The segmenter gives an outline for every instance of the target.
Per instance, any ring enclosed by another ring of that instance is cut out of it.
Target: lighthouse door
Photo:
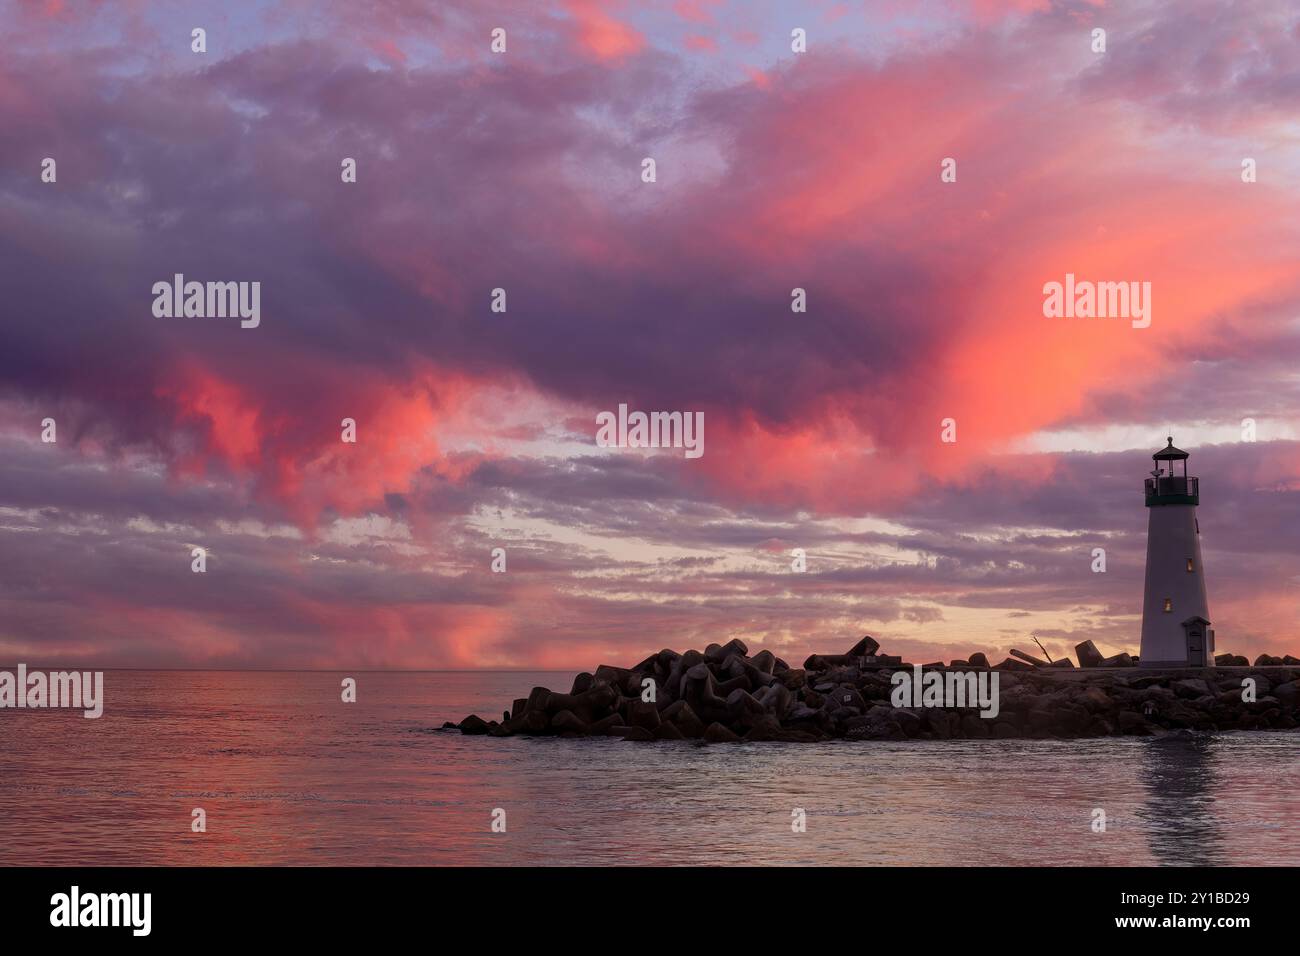
[[[1188,666],[1197,667],[1205,666],[1205,648],[1204,627],[1199,624],[1191,624],[1186,627],[1186,641]]]

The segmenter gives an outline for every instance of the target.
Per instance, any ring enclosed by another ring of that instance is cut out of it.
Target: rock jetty
[[[615,736],[630,741],[691,740],[707,742],[942,739],[963,738],[1072,738],[1120,735],[1157,735],[1176,730],[1291,730],[1300,726],[1300,658],[1260,656],[1252,667],[1243,656],[1218,655],[1215,667],[1151,672],[1138,669],[1127,653],[1104,659],[1090,641],[1076,646],[1080,667],[1069,660],[1046,661],[1021,653],[993,667],[979,652],[966,660],[921,665],[923,671],[996,673],[999,703],[996,718],[982,717],[975,707],[894,707],[892,674],[901,669],[916,672],[899,657],[879,654],[880,643],[866,635],[844,654],[812,655],[797,669],[764,649],[751,657],[740,639],[680,653],[665,649],[628,669],[606,665],[578,675],[567,693],[536,686],[497,721],[472,715],[443,727],[471,735]]]

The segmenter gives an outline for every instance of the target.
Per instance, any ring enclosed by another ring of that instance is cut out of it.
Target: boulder
[[[1118,726],[1121,733],[1129,735],[1148,735],[1152,732],[1150,726],[1143,715],[1129,711],[1120,711],[1118,715]]]
[[[900,708],[894,711],[894,717],[899,726],[906,736],[910,738],[918,737],[924,730],[922,719],[917,714],[910,710]]]
[[[1211,689],[1205,679],[1195,678],[1177,680],[1170,687],[1178,696],[1188,699],[1194,699],[1211,694]]]
[[[666,674],[670,672],[672,667],[682,655],[671,649],[662,649],[657,656],[658,660],[659,668]]]
[[[538,708],[534,708],[531,695],[528,709],[539,709],[552,716],[563,710],[570,710],[585,721],[589,722],[608,713],[619,701],[619,693],[615,688],[597,678],[589,689],[579,694],[562,694],[554,692],[548,692]]]
[[[622,718],[619,714],[614,713],[600,719],[589,725],[589,733],[594,736],[601,735],[609,735],[614,728],[618,728],[623,729]]]
[[[777,683],[760,689],[754,696],[768,713],[780,718],[784,717],[793,700],[793,694],[784,685]]]
[[[987,656],[982,652],[976,652],[971,655],[969,659],[969,665],[973,667],[982,668],[991,668]]]
[[[724,698],[734,690],[741,689],[748,691],[754,689],[746,675],[716,681],[716,693]]]
[[[825,671],[822,676],[822,681],[836,685],[841,684],[854,684],[863,677],[861,670],[855,666],[838,666]]]
[[[1300,694],[1300,681],[1292,681],[1278,685],[1271,690],[1271,696],[1275,697],[1281,705],[1289,709],[1296,708]]]
[[[775,675],[780,683],[784,686],[793,691],[798,690],[806,685],[806,672],[803,668],[777,670]]]
[[[773,683],[777,680],[773,675],[760,669],[747,659],[738,655],[731,655],[726,664],[727,673],[734,677],[744,676],[750,689],[756,689]]]
[[[706,664],[701,663],[691,668],[686,674],[683,681],[682,697],[691,703],[696,712],[702,715],[712,712],[725,709],[725,694]]]
[[[863,636],[847,653],[846,657],[853,658],[858,658],[866,656],[875,656],[880,647],[880,643],[870,636]]]
[[[1128,667],[1135,666],[1136,662],[1136,658],[1126,653],[1122,652],[1121,653],[1103,660],[1101,666],[1110,668],[1117,667]]]
[[[1076,655],[1078,659],[1080,667],[1086,668],[1101,667],[1104,661],[1104,657],[1097,649],[1092,640],[1085,640],[1075,646]]]
[[[1110,721],[1097,715],[1091,720],[1086,730],[1087,736],[1109,736],[1115,733],[1115,728]]]
[[[685,734],[672,723],[665,722],[658,725],[653,732],[655,738],[659,740],[680,740],[685,739]]]
[[[732,723],[745,727],[750,726],[755,719],[766,714],[763,704],[748,692],[742,689],[736,689],[730,693],[726,699],[726,708],[732,719]]]
[[[703,737],[706,742],[713,743],[731,743],[740,742],[741,738],[726,726],[718,722],[713,722],[705,730]]]
[[[682,700],[675,702],[666,709],[661,716],[667,721],[671,721],[686,737],[693,738],[701,737],[705,730],[705,725],[687,701]]]
[[[804,671],[822,671],[834,666],[842,666],[852,660],[846,655],[823,655],[813,654],[806,659],[803,665]]]
[[[969,738],[987,738],[991,736],[991,727],[992,721],[973,714],[967,714],[961,718],[960,726],[964,735]]]
[[[681,684],[687,672],[695,666],[703,662],[703,655],[697,650],[686,650],[678,659],[674,661],[669,671],[665,687],[669,694],[675,698],[681,697]]]
[[[545,711],[546,707],[546,703],[552,692],[547,688],[543,687],[535,687],[531,690],[525,706],[525,711]]]
[[[1092,718],[1091,712],[1083,705],[1067,700],[1060,700],[1056,704],[1051,726],[1055,732],[1065,736],[1077,736],[1083,733]]]
[[[1058,716],[1055,706],[1043,698],[1034,698],[1030,708],[1024,716],[1025,723],[1030,729],[1046,733],[1050,731],[1056,723]]]
[[[558,733],[569,732],[579,735],[586,735],[590,733],[589,725],[580,719],[571,711],[563,710],[552,716],[550,720],[550,728]]]
[[[656,704],[636,698],[628,702],[625,715],[628,726],[639,726],[653,732],[660,724],[660,715]]]
[[[631,671],[642,676],[655,674],[658,663],[658,655],[656,654],[648,657],[631,668]]]
[[[785,716],[786,721],[793,723],[797,722],[812,721],[816,719],[819,711],[803,703],[796,703],[789,710]]]
[[[743,739],[750,741],[770,741],[778,739],[782,729],[780,722],[773,716],[765,714],[757,717]]]
[[[849,685],[841,685],[830,691],[827,695],[827,702],[831,705],[831,709],[850,708],[856,709],[860,713],[866,713],[868,709],[866,701],[856,688]]]
[[[459,728],[464,735],[486,735],[490,729],[489,723],[476,715],[469,715],[460,722]]]
[[[906,739],[906,735],[902,729],[898,716],[899,710],[887,705],[877,704],[871,708],[861,720],[862,729],[866,730],[863,736],[867,739]],[[860,719],[855,717],[852,722],[856,724]]]
[[[1111,696],[1099,687],[1092,686],[1083,690],[1079,695],[1078,700],[1081,705],[1094,713],[1108,711],[1114,706]]]
[[[733,639],[723,646],[723,658],[729,655],[734,654],[738,655],[743,658],[748,658],[748,649],[746,644],[738,639]]]
[[[892,694],[893,686],[890,680],[882,675],[869,673],[860,677],[857,683],[857,687],[864,698],[870,700],[888,700]]]
[[[607,683],[619,688],[625,688],[628,678],[633,676],[633,672],[629,669],[605,665],[600,665],[593,674],[594,681]]]

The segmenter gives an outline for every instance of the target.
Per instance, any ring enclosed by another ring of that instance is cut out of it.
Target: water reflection
[[[1224,865],[1223,835],[1215,818],[1215,795],[1219,785],[1214,738],[1208,735],[1175,733],[1144,740],[1139,773],[1147,798],[1136,814],[1145,822],[1150,851],[1157,862],[1167,865]]]

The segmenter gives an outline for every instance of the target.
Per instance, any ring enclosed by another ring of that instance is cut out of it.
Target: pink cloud
[[[715,40],[711,37],[695,34],[688,34],[683,41],[687,49],[699,52],[716,53],[718,50],[718,46]]]
[[[635,28],[615,16],[613,11],[620,6],[613,0],[565,0],[565,7],[577,23],[577,40],[581,48],[601,60],[618,60],[641,51],[646,45],[645,37]]]

